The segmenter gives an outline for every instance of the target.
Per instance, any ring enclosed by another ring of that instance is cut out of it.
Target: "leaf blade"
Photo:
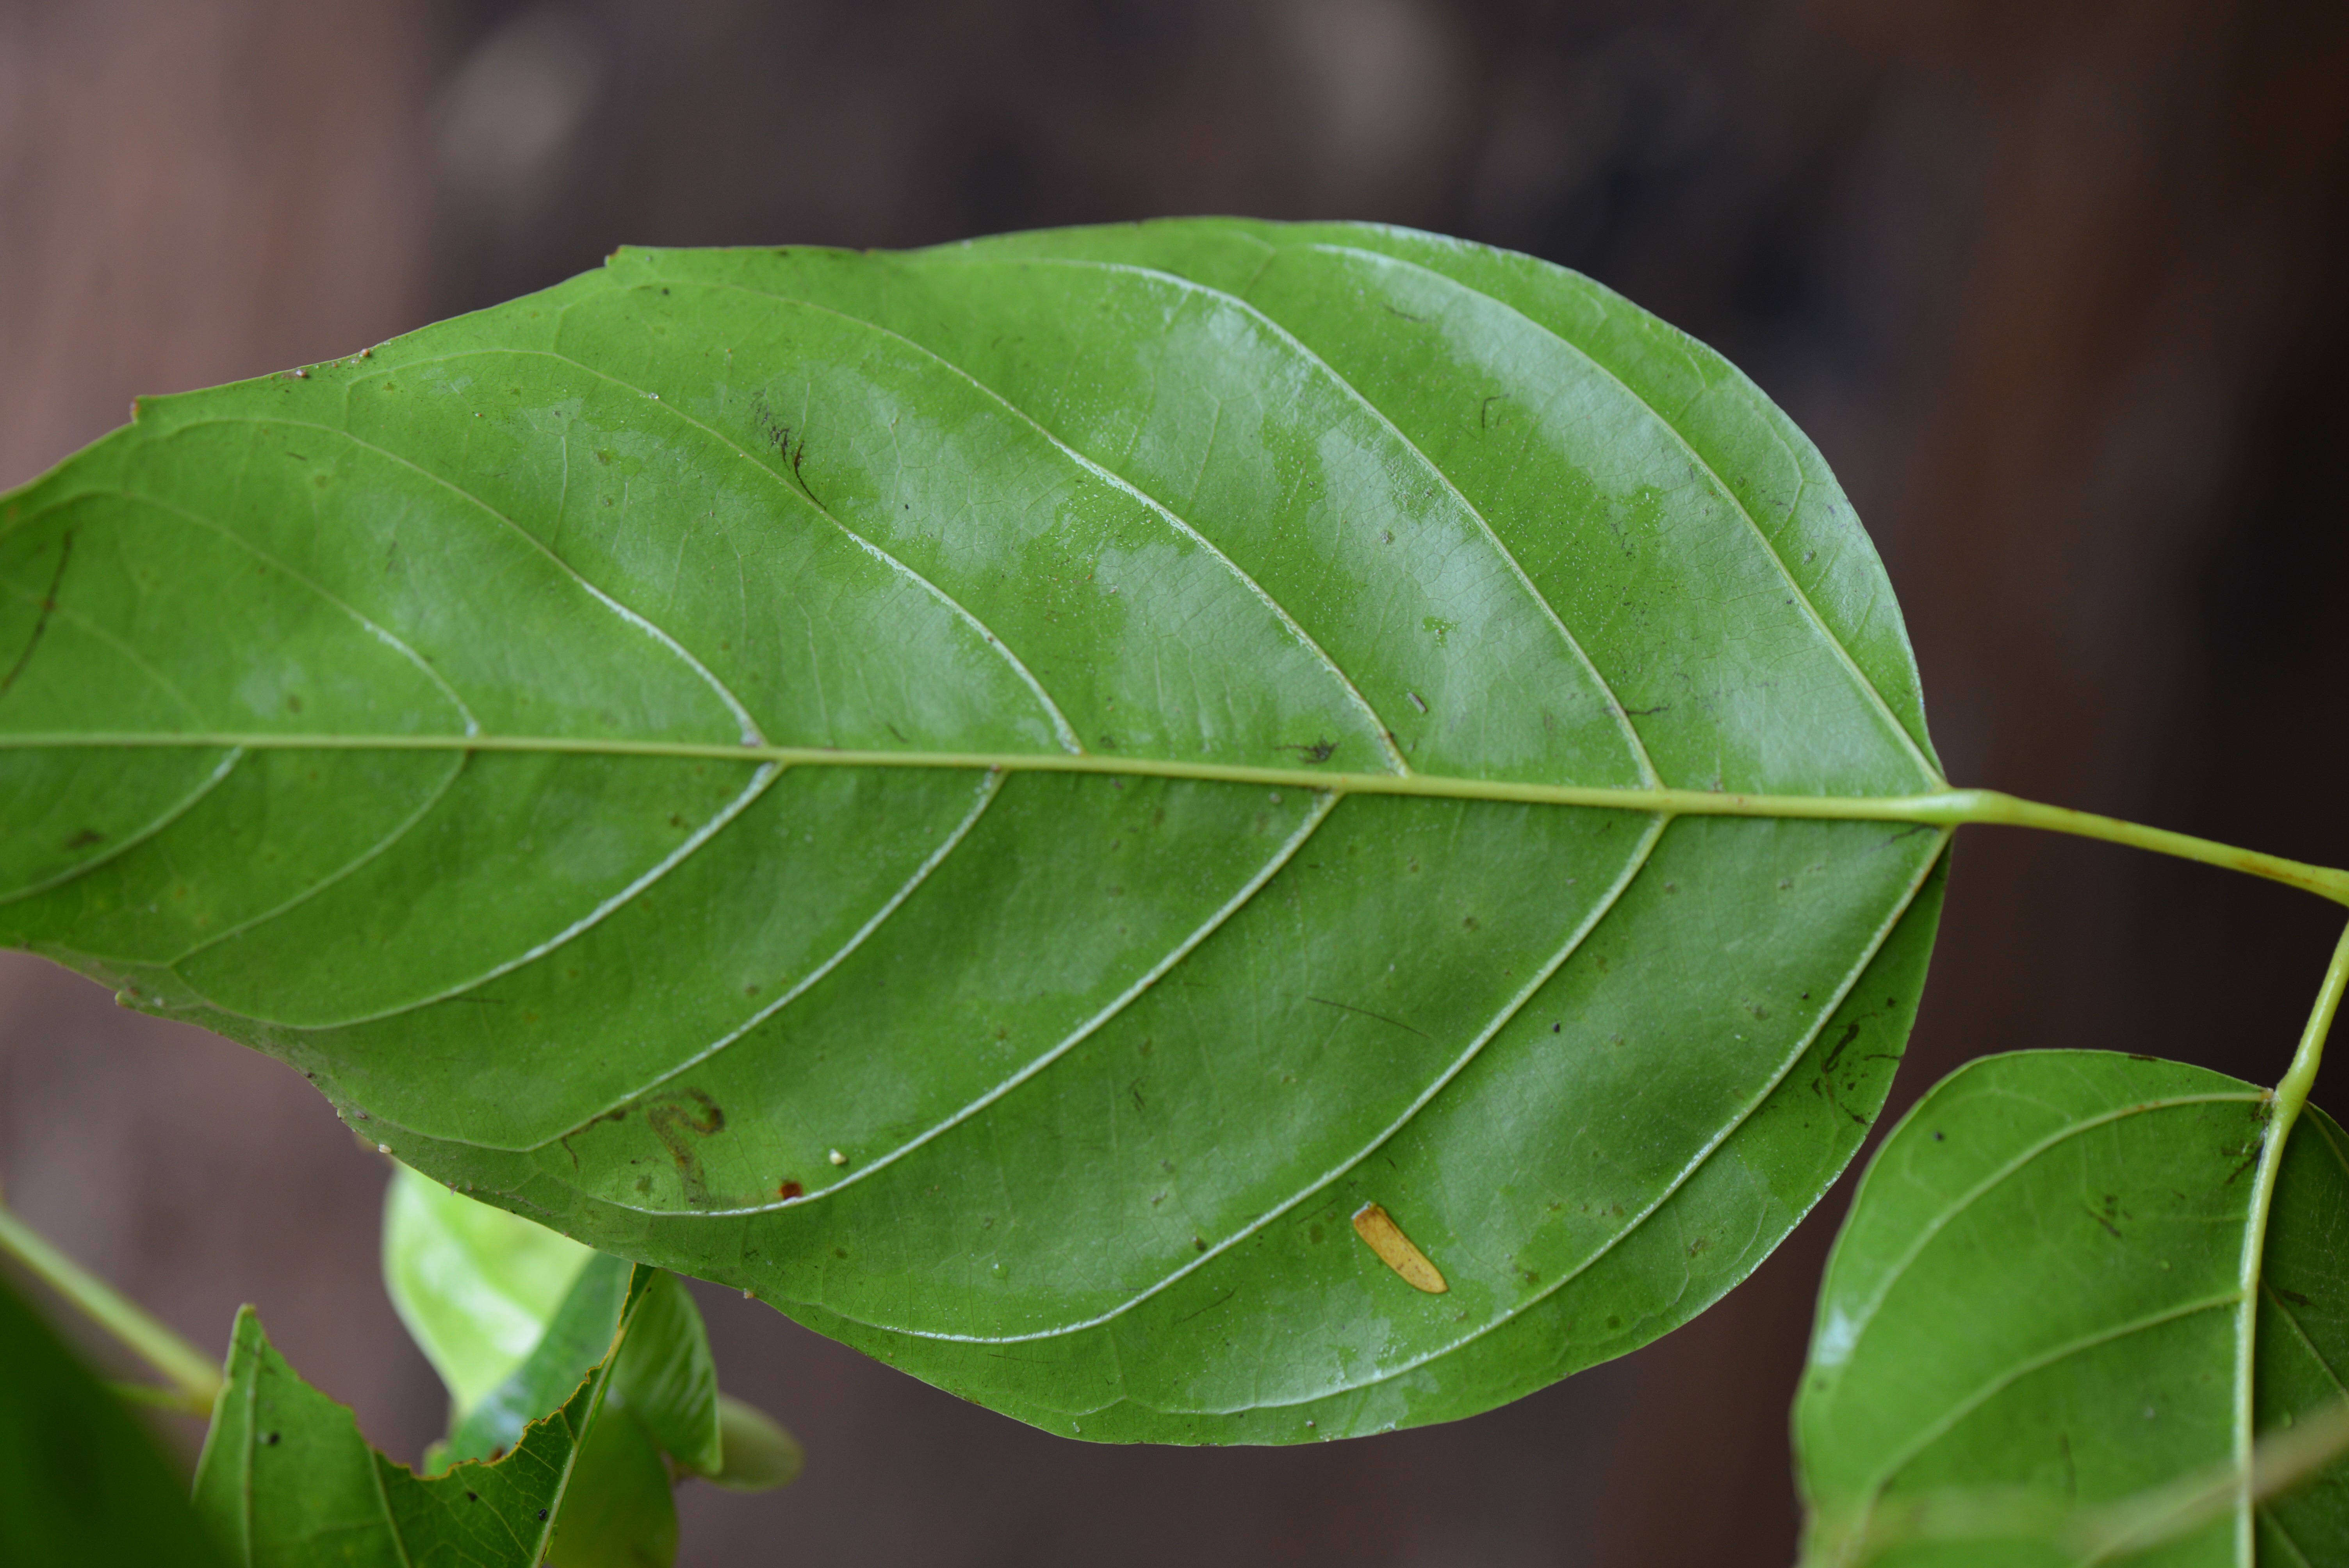
[[[20,618],[47,589],[157,668],[190,664],[188,704],[236,734],[365,734],[465,723],[516,746],[388,769],[341,839],[288,834],[269,877],[205,876],[198,926],[168,857],[133,846],[49,891],[0,892],[0,939],[40,944],[171,1010],[300,1061],[406,1159],[611,1250],[729,1280],[942,1379],[979,1343],[1098,1342],[993,1398],[1063,1428],[1123,1401],[1146,1432],[1299,1441],[1295,1401],[1330,1401],[1344,1429],[1461,1413],[1509,1396],[1497,1368],[1445,1387],[1450,1328],[1422,1315],[1391,1336],[1370,1253],[1309,1242],[1312,1203],[1391,1159],[1375,1193],[1454,1285],[1445,1305],[1492,1335],[1551,1283],[1662,1212],[1717,1150],[1771,1150],[1744,1207],[1765,1252],[1856,1146],[1882,1084],[1816,1099],[1804,1137],[1758,1143],[1739,1130],[1806,1059],[1896,929],[1899,980],[1869,1008],[1897,1057],[1931,921],[1908,922],[1945,841],[1857,823],[1702,820],[1466,798],[1506,784],[1889,795],[1940,788],[1889,586],[1814,450],[1723,363],[1568,273],[1389,230],[1206,223],[1031,236],[904,257],[813,252],[625,253],[603,272],[309,374],[144,406],[140,423],[0,511],[0,577]],[[163,725],[154,695],[46,638],[0,729]],[[316,811],[336,786],[257,747],[170,837],[222,843]],[[258,676],[229,654],[174,649],[148,597],[237,591],[282,651]],[[1324,1331],[1252,1385],[1214,1322],[1290,1300]],[[856,765],[852,757],[1072,758],[1136,772],[968,774]],[[1380,798],[1246,779],[1268,766],[1313,780],[1405,768],[1431,796]],[[243,552],[177,583],[152,569],[226,530]],[[1525,1192],[1514,1153],[1548,1130],[1569,1149]],[[750,733],[803,752],[730,762],[722,748]],[[200,530],[112,492],[168,493]],[[529,752],[524,736],[645,750]],[[64,835],[24,850],[52,875]]]

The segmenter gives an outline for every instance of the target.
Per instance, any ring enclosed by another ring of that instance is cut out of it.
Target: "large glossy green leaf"
[[[222,1561],[156,1445],[116,1395],[106,1389],[17,1295],[5,1274],[0,1274],[0,1563],[11,1564],[87,1564],[93,1568],[216,1568]]]
[[[2303,1110],[2280,1164],[2257,1291],[2244,1291],[2246,1234],[2256,1222],[2254,1175],[2271,1102],[2256,1085],[2155,1059],[2067,1050],[1985,1058],[1954,1073],[1916,1106],[1872,1162],[1828,1268],[1795,1425],[1810,1516],[1809,1560],[1824,1564],[1997,1565],[2114,1561],[2175,1565],[2298,1565],[2349,1561],[2349,1464],[2249,1511],[2230,1507],[2150,1551],[2110,1559],[2054,1527],[2073,1509],[2127,1523],[2126,1504],[2193,1476],[2228,1471],[2251,1437],[2340,1405],[2349,1345],[2349,1139],[2319,1109]]]
[[[1396,230],[1210,221],[1028,235],[900,256],[819,251],[631,252],[559,288],[309,371],[167,400],[0,507],[0,935],[301,1066],[364,1130],[417,1168],[609,1251],[746,1287],[819,1329],[1025,1419],[1087,1438],[1295,1441],[1469,1414],[1642,1343],[1695,1314],[1754,1268],[1847,1161],[1879,1103],[1924,977],[1944,835],[1858,821],[1669,815],[1743,793],[1869,799],[1940,789],[1904,632],[1877,558],[1817,453],[1754,386],[1708,350],[1584,278],[1522,257]]]
[[[593,1472],[582,1448],[597,1443],[613,1353],[625,1343],[630,1318],[654,1273],[620,1264],[565,1300],[595,1300],[577,1314],[576,1329],[603,1336],[582,1375],[495,1459],[471,1458],[439,1475],[421,1478],[369,1448],[348,1411],[304,1381],[271,1346],[252,1307],[240,1312],[232,1343],[226,1382],[195,1478],[196,1504],[243,1568],[306,1568],[322,1562],[394,1568],[534,1568],[554,1546],[556,1562],[602,1560],[558,1533],[581,1473]],[[604,1500],[581,1498],[601,1526]],[[600,1290],[609,1274],[617,1274],[619,1291]]]

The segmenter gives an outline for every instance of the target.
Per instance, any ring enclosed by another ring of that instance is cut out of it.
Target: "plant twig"
[[[2235,1446],[2238,1556],[2250,1562],[2253,1546],[2252,1506],[2255,1501],[2253,1448],[2256,1325],[2264,1243],[2276,1181],[2290,1134],[2313,1085],[2329,1030],[2349,984],[2349,929],[2344,929],[2289,1068],[2275,1088],[2252,1192],[2240,1274],[2242,1293],[2237,1340]]]
[[[0,1253],[12,1257],[160,1374],[171,1386],[171,1404],[191,1413],[209,1413],[223,1382],[220,1367],[146,1311],[82,1267],[0,1204]]]

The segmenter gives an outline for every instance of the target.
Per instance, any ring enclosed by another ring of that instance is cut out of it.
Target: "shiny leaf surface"
[[[1877,557],[1816,450],[1749,381],[1701,346],[1583,278],[1525,258],[1395,230],[1208,221],[1027,235],[900,256],[818,251],[632,252],[564,286],[305,372],[141,405],[138,420],[0,506],[0,934],[296,1064],[403,1161],[609,1251],[751,1289],[807,1324],[1022,1419],[1091,1438],[1291,1442],[1467,1415],[1650,1340],[1743,1279],[1851,1158],[1903,1046],[1937,916],[1942,833],[1855,821],[1664,815],[1639,789],[1880,798],[1940,789],[1904,631]],[[1409,1284],[1349,1222],[1378,1204],[1443,1292]]]
[[[2092,1561],[2059,1530],[2066,1511],[2122,1504],[2232,1464],[2248,1430],[2274,1431],[2339,1405],[2349,1344],[2349,1142],[2335,1121],[2309,1106],[2293,1127],[2269,1213],[2260,1287],[2247,1299],[2241,1273],[2269,1102],[2260,1088],[2179,1063],[2067,1050],[1992,1057],[1961,1068],[1918,1104],[1872,1161],[1829,1265],[1795,1420],[1802,1480],[1812,1514],[1808,1561],[1823,1564],[2065,1564]],[[2245,1517],[2234,1508],[2145,1553],[2093,1560],[2178,1565],[2302,1564],[2349,1558],[2349,1466],[2339,1464]],[[2254,1350],[2247,1401],[2240,1351],[2247,1332]]]

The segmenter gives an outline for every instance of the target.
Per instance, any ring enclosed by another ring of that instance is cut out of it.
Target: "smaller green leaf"
[[[554,1314],[593,1254],[593,1249],[503,1210],[462,1196],[404,1166],[397,1166],[387,1193],[383,1237],[383,1265],[388,1292],[399,1316],[449,1388],[460,1418],[517,1368],[539,1341]]]
[[[446,1459],[456,1461],[496,1458],[514,1445],[527,1426],[565,1402],[576,1387],[611,1357],[626,1310],[655,1288],[657,1271],[645,1270],[631,1290],[634,1264],[612,1255],[597,1253],[589,1260],[525,1360],[458,1422],[449,1437]]]
[[[15,1564],[136,1563],[144,1568],[215,1568],[222,1560],[188,1503],[179,1481],[140,1424],[73,1355],[52,1330],[0,1277],[0,1563]]]
[[[716,1374],[705,1325],[684,1284],[674,1275],[659,1271],[646,1290],[615,1370],[612,1396],[683,1469],[709,1475],[725,1468]]]
[[[748,1492],[762,1491],[789,1484],[800,1475],[804,1460],[802,1447],[791,1433],[762,1412],[741,1400],[721,1394],[718,1401],[723,1449],[723,1466],[705,1478],[725,1489]]]
[[[569,1378],[596,1353],[614,1285],[608,1276],[593,1287],[598,1305],[583,1303],[565,1344],[548,1344],[545,1336],[573,1287],[585,1278],[595,1253],[524,1219],[457,1193],[405,1167],[398,1167],[387,1202],[384,1251],[387,1283],[405,1320],[450,1387],[459,1430],[427,1452],[428,1472],[460,1457],[484,1457],[569,1390]],[[606,1398],[629,1411],[681,1471],[714,1478],[729,1470],[716,1376],[705,1326],[688,1289],[676,1276],[656,1273],[646,1285]],[[745,1426],[740,1440],[761,1457],[742,1473],[762,1478],[753,1491],[796,1473],[798,1446],[780,1427],[753,1412],[760,1432]]]
[[[706,1419],[715,1438],[715,1382],[698,1313],[674,1276],[599,1253],[590,1257],[523,1363],[461,1419],[440,1451],[444,1460],[495,1459],[574,1389],[604,1381],[602,1409],[582,1439],[572,1487],[555,1513],[551,1562],[558,1568],[666,1568],[675,1558],[678,1532],[670,1475],[655,1430],[690,1431],[694,1399],[694,1341],[699,1340],[698,1371]],[[632,1408],[619,1397],[624,1385],[637,1390],[639,1406]]]
[[[443,1475],[422,1480],[367,1445],[350,1411],[305,1383],[270,1346],[256,1314],[248,1305],[237,1316],[222,1396],[198,1468],[194,1490],[197,1511],[226,1543],[240,1568],[305,1568],[326,1561],[357,1568],[414,1568],[431,1563],[462,1563],[467,1568],[533,1568],[546,1553],[560,1511],[585,1459],[580,1446],[599,1422],[609,1364],[593,1365],[556,1410],[520,1430],[511,1450],[495,1462],[460,1462]],[[634,1295],[613,1315],[624,1329]]]
[[[678,1528],[669,1472],[652,1433],[628,1412],[608,1407],[584,1445],[571,1492],[558,1517],[549,1568],[668,1568],[677,1554]]]
[[[2349,1143],[2329,1116],[2305,1107],[2277,1166],[2271,1202],[2261,1201],[2261,1154],[2272,1132],[2272,1098],[2259,1087],[2181,1064],[2106,1053],[2043,1051],[1981,1059],[1951,1075],[1918,1103],[1872,1161],[1830,1260],[1794,1426],[1809,1522],[1806,1561],[1824,1565],[1932,1563],[1937,1568],[2119,1562],[2231,1568],[2349,1561],[2349,1474],[2326,1437],[2293,1436],[2293,1427],[2334,1419],[2349,1360],[2349,1277],[2342,1246],[2349,1203]],[[2261,1260],[2255,1288],[2245,1290],[2246,1259]]]

